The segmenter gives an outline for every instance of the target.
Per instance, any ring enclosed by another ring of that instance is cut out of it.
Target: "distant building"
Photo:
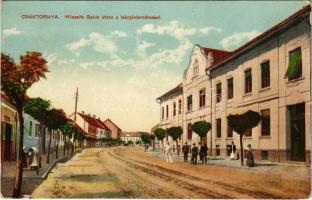
[[[118,127],[112,120],[108,118],[108,119],[105,120],[104,123],[111,131],[111,138],[116,139],[120,139],[121,133],[122,132],[121,128]]]
[[[141,141],[141,132],[122,132],[120,138],[122,141],[127,142],[131,141],[135,144],[137,141]]]

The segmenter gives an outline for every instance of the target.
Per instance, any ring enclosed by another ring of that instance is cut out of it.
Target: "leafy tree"
[[[133,145],[134,143],[134,142],[130,140],[131,141],[126,142],[130,145]]]
[[[49,163],[50,151],[52,136],[52,130],[56,130],[59,129],[67,123],[67,118],[65,112],[61,109],[56,109],[54,108],[48,111],[44,120],[44,123],[47,128],[48,128],[49,136],[48,151],[47,156],[46,163]],[[58,143],[57,141],[56,147],[56,151],[58,151]],[[56,153],[57,155],[57,152]]]
[[[45,77],[45,73],[48,72],[47,61],[43,58],[41,53],[37,52],[28,52],[20,57],[20,63],[16,64],[13,59],[9,56],[5,54],[1,53],[1,89],[8,97],[17,109],[19,128],[19,136],[18,154],[16,168],[16,174],[13,192],[12,197],[17,198],[21,196],[22,178],[23,171],[22,164],[22,157],[24,137],[24,125],[23,110],[25,103],[25,96],[28,89],[36,82]]]
[[[69,122],[66,123],[66,124],[61,127],[60,128],[60,129],[62,132],[64,136],[64,142],[63,151],[63,155],[65,155],[66,149],[67,147],[68,153],[69,155],[69,144],[67,142],[67,138],[69,138],[70,139],[75,130],[75,128],[73,124]]]
[[[179,157],[179,155],[180,150],[178,146],[178,141],[177,141],[179,137],[183,134],[183,128],[182,130],[181,126],[177,126],[179,127],[172,127],[167,129],[167,132],[170,137],[172,137],[172,138],[176,143],[177,151]]]
[[[195,122],[192,126],[192,131],[194,131],[200,138],[201,143],[202,141],[202,140],[207,134],[211,128],[211,124],[205,121],[197,121],[199,122]]]
[[[259,113],[254,111],[248,110],[248,111],[242,114],[237,114],[233,115],[231,114],[227,117],[229,126],[240,136],[240,141],[241,159],[241,163],[242,167],[244,165],[243,158],[243,147],[242,138],[248,129],[251,129],[257,126],[261,119],[261,117]]]
[[[138,145],[141,144],[141,140],[140,142],[139,140],[134,143]]]
[[[155,150],[155,135],[151,135],[149,136],[152,143],[153,149],[154,152]]]
[[[163,145],[163,141],[166,136],[166,131],[165,130],[161,128],[157,128],[154,132],[155,137],[156,135],[157,140],[162,142],[162,147]],[[158,144],[158,150],[159,148],[159,142]]]
[[[147,149],[147,147],[151,142],[149,135],[151,134],[147,133],[142,133],[141,136],[141,140],[144,144],[145,148],[145,152]]]

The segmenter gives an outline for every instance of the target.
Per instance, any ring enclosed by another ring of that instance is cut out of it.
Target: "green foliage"
[[[146,133],[142,133],[141,135],[141,139],[144,144],[150,144],[151,142],[150,138],[150,134]]]
[[[142,142],[138,140],[138,141],[135,142],[136,145],[137,143],[137,145],[142,143]]]
[[[130,145],[133,145],[134,143],[134,142],[130,140],[131,141],[126,142]]]
[[[26,103],[24,107],[24,111],[31,116],[36,120],[40,122],[43,122],[48,111],[50,107],[50,102],[39,97],[35,98],[32,98]]]
[[[151,141],[154,141],[155,139],[155,135],[149,135]]]
[[[182,130],[181,126],[177,126],[179,127],[173,127],[169,128],[166,130],[169,136],[172,137],[172,138],[175,142],[183,133],[183,128]]]
[[[161,128],[157,128],[154,132],[154,134],[159,141],[161,141],[165,138],[166,134],[166,131],[165,130]]]
[[[205,137],[211,128],[211,124],[205,121],[197,121],[199,122],[195,122],[192,126],[192,131],[194,131],[201,139],[201,141],[203,137]]]
[[[64,126],[67,122],[67,120],[65,112],[61,109],[56,109],[52,108],[54,109],[49,110],[43,120],[43,122],[47,128],[55,130],[58,129]]]
[[[62,130],[63,135],[65,135],[71,137],[75,130],[75,128],[72,124],[67,122],[66,124],[61,127],[60,128],[61,132]]]
[[[242,114],[238,114],[232,115],[231,114],[227,117],[229,126],[237,133],[241,135],[243,135],[247,130],[255,127],[256,126],[257,126],[261,119],[261,117],[259,113],[254,111],[248,110],[248,111]]]

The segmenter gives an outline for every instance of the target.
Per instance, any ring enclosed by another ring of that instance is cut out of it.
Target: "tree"
[[[67,118],[65,112],[61,109],[57,109],[53,108],[47,112],[47,114],[44,120],[44,123],[48,129],[49,135],[48,151],[47,156],[46,163],[49,163],[50,151],[52,136],[52,131],[55,130],[59,129],[67,123]],[[58,154],[58,141],[56,144],[56,154]]]
[[[41,144],[44,144],[45,137],[44,132],[45,129],[44,122],[45,117],[50,107],[50,102],[39,97],[36,98],[32,98],[28,100],[24,107],[24,111],[35,119],[41,123],[40,129],[39,140],[39,163],[39,167],[41,167],[41,149],[43,148],[44,151],[45,147]]]
[[[130,141],[127,142],[127,144],[132,146],[134,143],[134,142],[130,140]]]
[[[74,132],[75,128],[70,122],[68,122],[61,127],[60,128],[61,132],[62,131],[64,138],[63,154],[65,157],[66,149],[67,147],[68,153],[69,155],[69,146],[67,142],[67,136],[70,140],[70,138]]]
[[[167,132],[170,137],[172,137],[172,138],[176,143],[177,151],[178,157],[179,155],[180,150],[178,146],[178,141],[177,141],[179,137],[183,134],[183,128],[182,130],[181,126],[177,126],[179,127],[172,127],[167,129]]]
[[[157,128],[154,132],[155,137],[156,135],[157,140],[162,142],[162,147],[163,145],[163,140],[166,136],[166,131],[165,130],[161,128]],[[159,142],[158,144],[158,150],[159,148]]]
[[[205,121],[197,121],[199,122],[195,122],[192,126],[192,131],[194,131],[200,138],[201,143],[202,141],[202,140],[207,134],[211,128],[211,124]]]
[[[145,152],[147,149],[148,144],[152,143],[151,142],[149,135],[151,134],[147,133],[142,133],[141,136],[141,141],[144,143],[145,147]]]
[[[155,150],[155,135],[151,135],[149,136],[152,143],[153,149],[154,152]]]
[[[251,129],[257,126],[261,119],[261,117],[259,113],[254,111],[248,110],[248,111],[242,114],[237,114],[233,115],[231,114],[227,117],[228,121],[228,125],[240,136],[240,143],[241,159],[241,163],[242,167],[244,165],[243,158],[243,147],[242,138],[248,129]]]
[[[5,93],[17,109],[19,128],[19,137],[18,154],[16,162],[16,174],[13,192],[12,197],[16,198],[20,197],[21,191],[23,170],[22,165],[22,158],[21,158],[23,150],[24,134],[24,125],[23,110],[25,102],[25,96],[28,89],[36,82],[45,77],[45,73],[48,72],[47,61],[43,58],[41,53],[37,52],[27,52],[26,55],[20,56],[20,64],[16,64],[13,59],[9,56],[5,54],[1,53],[1,90],[5,92]]]

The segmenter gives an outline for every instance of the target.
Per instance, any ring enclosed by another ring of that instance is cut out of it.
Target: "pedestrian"
[[[172,148],[169,142],[170,141],[168,141],[165,147],[165,152],[166,160],[167,162],[171,162],[172,163],[173,162],[172,157],[172,152],[171,154]]]
[[[249,144],[247,145],[248,149],[246,155],[247,160],[246,164],[250,167],[254,167],[254,159],[252,150],[251,145],[252,144]]]
[[[234,160],[236,156],[235,157],[236,153],[236,146],[232,140],[232,143],[230,147],[230,153],[231,151],[230,158],[232,160]]]
[[[182,149],[184,156],[184,162],[187,162],[188,160],[189,147],[186,141],[185,144],[182,148]]]
[[[193,164],[197,164],[198,149],[198,148],[194,142],[193,145],[191,152],[192,152],[192,156],[191,163]]]
[[[208,148],[206,144],[202,144],[200,150],[201,160],[202,158],[201,162],[202,160],[202,164],[205,164],[203,163],[207,164],[207,158],[208,152]]]
[[[21,155],[22,165],[23,168],[27,168],[28,164],[27,166],[27,156],[26,149],[27,148],[23,147],[23,150]]]
[[[199,152],[199,158],[201,162],[202,160],[202,156],[200,152],[200,149],[202,145],[200,141],[198,144]]]

